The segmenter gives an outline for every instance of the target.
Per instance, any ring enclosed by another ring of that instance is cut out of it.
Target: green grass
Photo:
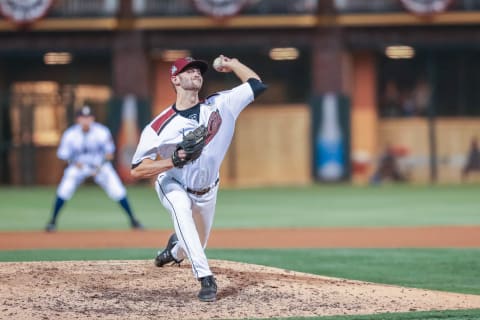
[[[480,319],[480,309],[473,310],[449,310],[445,311],[423,312],[394,313],[388,313],[373,315],[345,316],[310,317],[307,318],[303,317],[291,317],[287,320],[312,320],[316,319],[323,320],[446,320],[444,319],[453,320],[476,320]],[[270,319],[288,319],[286,318],[267,318]]]
[[[210,259],[219,259],[251,263],[315,274],[411,287],[475,294],[480,294],[480,249],[330,249],[232,250],[209,249],[206,253]],[[0,261],[41,261],[66,260],[152,259],[157,249],[97,249],[95,250],[34,250],[0,251]]]
[[[387,185],[379,187],[356,187],[344,185],[315,185],[307,187],[242,189],[238,190],[220,190],[214,228],[262,228],[285,227],[345,227],[392,226],[461,225],[480,225],[479,201],[480,185],[446,186],[419,186]],[[126,217],[118,205],[109,199],[101,189],[93,184],[80,187],[71,201],[67,203],[60,216],[59,227],[64,230],[85,229],[125,229],[129,227]],[[35,230],[42,229],[49,218],[55,191],[53,187],[12,188],[0,187],[0,230]],[[129,190],[129,197],[134,210],[145,225],[152,229],[171,229],[170,216],[160,204],[152,186],[131,186]]]

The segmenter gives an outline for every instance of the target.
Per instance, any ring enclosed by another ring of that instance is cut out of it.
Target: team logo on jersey
[[[207,128],[208,132],[206,140],[206,144],[208,144],[213,138],[217,133],[221,125],[222,121],[222,119],[218,110],[217,110],[211,114],[209,118]]]
[[[48,11],[52,4],[53,0],[0,0],[0,10],[3,15],[14,22],[20,24],[28,24],[33,22],[43,17]]]

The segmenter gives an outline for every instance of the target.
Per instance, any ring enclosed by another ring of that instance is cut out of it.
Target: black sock
[[[134,219],[133,214],[128,201],[127,197],[125,197],[119,201],[120,204],[127,214],[130,219],[131,223],[135,222],[135,217]]]
[[[54,206],[51,220],[50,221],[51,224],[56,224],[56,220],[59,213],[65,202],[65,200],[57,196]]]

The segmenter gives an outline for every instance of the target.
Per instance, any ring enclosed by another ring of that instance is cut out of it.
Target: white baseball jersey
[[[133,166],[137,165],[144,159],[149,158],[154,160],[159,156],[163,158],[170,158],[175,150],[177,144],[182,141],[183,135],[193,130],[202,124],[206,126],[208,130],[206,145],[203,150],[200,158],[186,165],[182,169],[174,168],[167,172],[185,187],[195,190],[199,190],[213,185],[218,177],[219,169],[233,137],[235,122],[240,113],[254,98],[253,92],[249,83],[245,83],[235,88],[212,95],[199,104],[199,119],[192,119],[181,116],[172,106],[166,109],[149,124],[145,128],[142,133],[138,147],[132,161]]]
[[[105,156],[114,152],[115,148],[111,134],[108,128],[101,124],[95,122],[90,125],[89,131],[84,132],[79,124],[73,125],[65,131],[62,137],[60,145],[57,151],[57,156],[61,159],[69,162],[69,166],[65,170],[64,174],[57,190],[57,195],[64,200],[70,199],[79,185],[88,177],[94,176],[94,181],[103,188],[110,198],[116,201],[120,200],[126,196],[126,190],[110,162],[105,162]],[[77,167],[76,164],[82,164],[81,168]]]
[[[171,251],[175,259],[181,260],[187,257],[192,264],[193,275],[198,279],[212,274],[204,250],[206,246],[213,222],[218,187],[219,169],[230,144],[234,133],[235,122],[241,112],[254,98],[254,93],[250,84],[246,82],[230,90],[220,92],[209,97],[190,109],[182,111],[177,111],[174,106],[170,106],[152,121],[143,131],[131,165],[136,166],[144,159],[148,158],[154,160],[160,157],[165,159],[171,157],[178,143],[182,141],[184,135],[201,125],[205,125],[208,130],[206,144],[199,158],[181,168],[173,168],[159,175],[155,186],[159,199],[163,205],[170,213],[179,242]],[[200,194],[191,191],[209,190]]]
[[[61,141],[57,154],[59,158],[66,161],[79,163],[93,167],[97,167],[103,163],[105,159],[105,155],[113,153],[115,151],[115,147],[109,129],[103,125],[93,121],[88,132],[84,132],[79,124],[74,125],[67,129],[63,135]]]

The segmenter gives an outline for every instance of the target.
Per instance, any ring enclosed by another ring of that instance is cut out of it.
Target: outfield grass
[[[397,313],[388,313],[373,315],[351,316],[338,316],[316,317],[291,317],[287,320],[312,320],[316,319],[323,320],[427,320],[476,320],[480,319],[480,309],[475,310],[452,310],[432,312],[419,312]],[[288,319],[286,318],[268,318],[269,320],[276,319]]]
[[[400,226],[454,225],[480,225],[480,185],[450,186],[415,186],[389,185],[378,187],[356,187],[341,185],[328,186],[315,185],[308,187],[284,188],[267,188],[232,190],[220,190],[214,227],[219,228],[325,227]],[[87,229],[125,229],[129,227],[125,216],[118,205],[109,199],[100,188],[94,185],[81,187],[72,200],[67,203],[60,216],[59,227],[64,230]],[[1,187],[0,192],[1,211],[0,216],[0,230],[35,230],[42,229],[48,220],[55,191],[54,187],[14,188]],[[129,195],[133,209],[148,228],[170,229],[171,225],[170,217],[159,203],[155,192],[151,186],[129,186]]]

